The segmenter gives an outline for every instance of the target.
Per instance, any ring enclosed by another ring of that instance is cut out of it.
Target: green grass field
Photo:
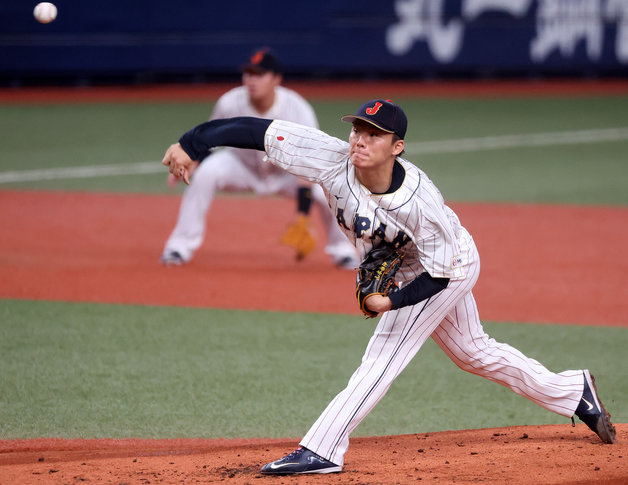
[[[30,438],[42,436],[99,438],[104,437],[297,437],[303,434],[334,395],[342,389],[359,362],[375,324],[360,317],[111,305],[100,305],[3,300],[1,306],[0,349],[3,365],[0,399],[0,436],[4,438]],[[385,398],[355,432],[359,435],[380,435],[531,424],[564,423],[568,420],[548,412],[500,386],[458,370],[430,340],[395,383]],[[628,345],[627,329],[487,323],[486,328],[496,340],[508,342],[555,371],[589,366],[598,374],[607,406],[621,420],[628,411],[628,387],[625,380],[624,352]]]
[[[437,183],[447,200],[465,200],[628,205],[628,194],[625,184],[628,179],[628,133],[616,140],[578,143],[578,131],[591,130],[628,129],[628,97],[594,97],[588,98],[415,99],[400,99],[410,119],[407,158],[419,164]],[[0,129],[4,136],[4,155],[0,161],[0,172],[61,167],[120,165],[120,175],[107,177],[72,178],[0,184],[0,188],[19,188],[147,192],[171,192],[164,182],[164,172],[128,176],[123,166],[151,161],[159,162],[169,144],[177,140],[182,132],[207,118],[213,106],[209,103],[157,103],[150,104],[55,105],[43,106],[0,106]],[[488,136],[527,135],[564,132],[575,133],[570,144],[531,146],[525,138],[519,145],[510,148],[424,153],[416,148],[426,141],[468,138],[480,140]],[[339,120],[340,115],[355,111],[359,101],[319,101],[314,103],[323,130],[342,138],[348,137],[348,125]]]
[[[374,324],[359,317],[156,307],[0,300],[0,439],[44,437],[300,437],[337,391],[341,390],[357,366]],[[410,119],[407,157],[426,170],[449,200],[628,206],[628,135],[582,143],[582,131],[601,133],[628,128],[628,97],[598,97],[577,98],[399,99]],[[157,166],[165,149],[186,129],[209,117],[210,103],[113,104],[0,106],[0,129],[3,134],[3,156],[0,160],[0,190],[61,190],[175,193],[165,185],[165,169],[146,174],[127,175],[124,168],[153,160]],[[385,435],[454,429],[567,422],[501,387],[458,370],[430,340],[354,435]],[[617,422],[625,422],[628,415],[627,329],[486,322],[486,328],[494,338],[512,344],[555,371],[589,367],[597,374],[602,396]],[[66,167],[97,167],[111,164],[120,165],[120,175],[6,182],[1,178],[8,173]],[[344,139],[349,132],[338,116],[354,111],[361,101],[315,101],[322,128]],[[520,140],[509,147],[478,148],[478,139],[519,135]],[[567,142],[534,145],[535,134],[572,133]],[[476,140],[466,150],[426,149],[428,142],[447,140],[439,146],[452,148],[459,139]]]

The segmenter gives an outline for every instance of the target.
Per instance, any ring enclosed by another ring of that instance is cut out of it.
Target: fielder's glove
[[[299,215],[296,221],[290,225],[281,239],[281,243],[294,247],[296,251],[296,260],[299,261],[306,257],[315,247],[316,241],[309,229],[309,218],[304,215]]]
[[[363,260],[358,270],[356,290],[356,296],[361,310],[367,318],[377,317],[377,313],[367,309],[365,305],[366,299],[370,296],[376,294],[387,296],[397,290],[398,288],[394,280],[394,276],[401,265],[404,257],[398,253],[392,246],[384,245],[372,249]]]

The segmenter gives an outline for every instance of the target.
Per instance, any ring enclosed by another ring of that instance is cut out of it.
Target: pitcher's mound
[[[352,439],[343,473],[327,475],[303,475],[296,477],[267,477],[259,473],[261,465],[280,457],[296,448],[299,439],[268,440],[264,439],[209,440],[201,439],[139,440],[135,439],[76,440],[46,439],[0,441],[0,483],[57,483],[174,484],[226,482],[232,484],[270,483],[275,484],[301,483],[340,484],[474,483],[478,482],[520,484],[527,483],[577,484],[596,483],[613,484],[628,483],[628,445],[624,440],[628,425],[617,424],[618,444],[607,446],[579,422],[575,428],[565,425],[515,427]]]

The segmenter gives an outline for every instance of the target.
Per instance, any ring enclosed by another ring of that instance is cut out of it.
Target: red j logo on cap
[[[378,102],[376,102],[374,106],[365,110],[366,114],[371,115],[375,115],[378,111],[382,105],[382,103]]]

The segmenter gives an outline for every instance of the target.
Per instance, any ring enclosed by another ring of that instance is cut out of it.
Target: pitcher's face
[[[350,149],[350,158],[353,165],[358,168],[365,169],[372,168],[386,164],[391,164],[397,156],[403,151],[404,145],[403,140],[395,140],[395,136],[391,133],[386,132],[368,123],[358,120],[353,123],[349,139]]]

